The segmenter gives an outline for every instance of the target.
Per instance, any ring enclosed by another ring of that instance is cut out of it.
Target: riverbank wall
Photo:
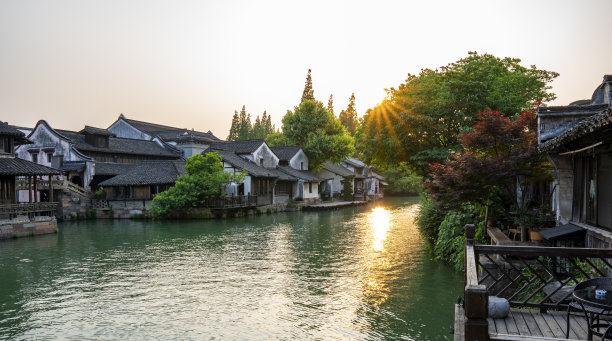
[[[0,220],[0,239],[10,239],[14,238],[46,234],[57,233],[57,221],[55,217],[41,216],[30,218],[24,216],[12,219],[4,220]]]

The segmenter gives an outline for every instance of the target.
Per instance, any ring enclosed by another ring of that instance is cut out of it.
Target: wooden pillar
[[[52,181],[53,183],[52,175],[50,175],[48,176],[49,182],[49,200],[50,202],[54,202],[53,184]]]
[[[33,197],[32,193],[33,189],[32,180],[32,176],[28,176],[28,191],[29,201],[30,203],[33,202]]]
[[[38,176],[34,176],[34,202],[38,202]]]
[[[464,300],[465,320],[464,329],[466,341],[489,341],[488,326],[488,292],[486,286],[478,283],[477,263],[476,259],[477,255],[474,247],[475,227],[472,223],[465,226],[466,235],[465,250],[465,283]]]

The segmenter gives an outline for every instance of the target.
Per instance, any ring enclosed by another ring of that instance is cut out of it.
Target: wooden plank
[[[487,319],[488,323],[488,326],[489,334],[496,334],[497,332],[497,331],[494,319],[493,318],[489,318]]]
[[[544,336],[535,320],[535,319],[531,312],[527,310],[523,310],[525,311],[521,311],[521,313],[527,325],[532,336],[537,336],[541,337]]]
[[[608,258],[612,257],[612,249],[586,248],[556,247],[523,246],[518,246],[482,245],[475,245],[474,248],[480,254],[497,254],[517,256],[528,256],[532,257],[543,256],[562,256],[567,258],[574,257],[584,257],[599,258],[601,257]]]
[[[477,272],[477,265],[475,255],[474,245],[466,245],[465,247],[466,265],[465,263],[466,271],[466,287],[471,285],[475,286],[479,284]]]
[[[565,326],[561,327],[552,315],[548,313],[542,314],[542,316],[548,324],[550,328],[553,333],[554,337],[561,338],[565,338]]]
[[[532,312],[532,316],[534,317],[534,320],[537,324],[541,332],[543,337],[554,337],[554,334],[550,327],[542,315],[543,314],[535,313],[537,312]]]
[[[507,331],[507,334],[512,335],[517,335],[521,334],[517,325],[520,321],[517,321],[516,316],[515,316],[512,311],[506,319],[505,319]]]
[[[567,330],[567,321],[566,319],[567,315],[565,314],[562,315],[558,313],[552,313],[551,315],[555,318],[557,322],[562,328],[564,332]],[[575,323],[572,325],[570,322],[569,338],[574,338],[578,339],[580,338],[577,334],[575,330],[575,329],[580,327]]]
[[[454,334],[454,341],[464,341],[465,339],[464,329],[465,321],[465,316],[463,307],[459,304],[455,304],[455,311]]]
[[[588,324],[586,320],[583,315],[570,314],[570,328],[574,329],[576,334],[577,334],[579,339],[586,339],[588,335]]]
[[[497,334],[489,336],[491,341],[579,341],[581,340],[571,339],[560,338],[540,337],[529,336],[517,335],[512,335]]]
[[[505,319],[495,319],[494,322],[495,320],[496,329],[499,334],[508,334],[508,331],[506,325]]]
[[[535,334],[532,334],[523,315],[521,311],[517,311],[512,313],[516,322],[516,326],[518,330],[518,334],[521,335],[532,336]]]

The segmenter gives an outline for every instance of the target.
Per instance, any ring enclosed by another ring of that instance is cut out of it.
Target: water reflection
[[[25,238],[0,242],[0,340],[59,339],[200,339],[204,338],[264,340],[277,339],[356,339],[448,340],[447,329],[452,324],[453,304],[462,287],[462,277],[429,260],[413,221],[418,208],[417,201],[384,200],[375,209],[364,207],[327,212],[300,212],[223,220],[173,223],[110,221],[82,222],[61,225],[59,234],[49,237]]]
[[[387,237],[390,227],[390,215],[388,210],[383,207],[378,206],[371,210],[368,216],[368,220],[370,224],[372,230],[373,238],[372,248],[376,251],[383,251],[384,249],[383,243]]]

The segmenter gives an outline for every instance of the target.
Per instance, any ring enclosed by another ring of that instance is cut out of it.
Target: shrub
[[[441,223],[444,219],[445,213],[438,209],[430,199],[426,196],[425,196],[420,206],[419,214],[416,219],[416,223],[419,228],[421,234],[430,248],[434,246],[437,240],[439,228]]]
[[[476,236],[476,240],[483,241],[483,223],[480,217],[479,209],[473,204],[464,204],[456,211],[450,211],[445,215],[444,220],[440,223],[438,235],[434,247],[434,252],[436,259],[440,260],[452,266],[458,271],[464,271],[465,224],[476,224],[477,228]]]

